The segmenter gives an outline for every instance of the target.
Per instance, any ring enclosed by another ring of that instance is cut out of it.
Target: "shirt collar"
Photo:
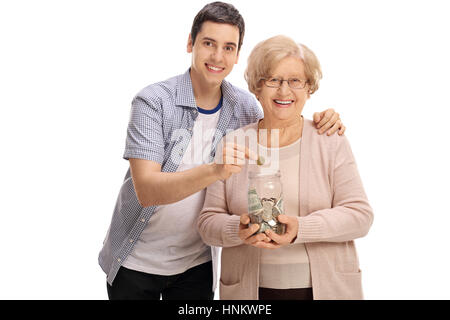
[[[179,106],[185,106],[195,108],[197,107],[196,104],[191,80],[190,75],[190,69],[188,69],[184,74],[180,76],[178,81],[177,84],[177,88],[176,105]]]

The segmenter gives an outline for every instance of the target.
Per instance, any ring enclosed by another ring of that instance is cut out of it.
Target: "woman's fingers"
[[[239,229],[239,233],[238,233],[241,240],[242,240],[246,243],[253,234],[258,231],[259,227],[259,225],[258,224],[254,224],[248,227],[245,226],[241,224],[240,225]]]
[[[286,241],[284,237],[285,236],[279,235],[271,230],[266,230],[266,233],[269,238],[278,244],[282,245],[287,243],[286,242]]]
[[[282,246],[276,243],[272,242],[270,242],[261,241],[253,244],[253,246],[260,248],[269,249],[276,249],[281,247]]]
[[[270,240],[267,236],[267,235],[263,233],[259,233],[259,234],[252,236],[246,239],[244,242],[249,245],[253,245],[259,242],[263,242],[265,243],[270,242]]]
[[[270,242],[271,240],[263,233],[261,233],[254,235],[259,229],[260,228],[259,224],[253,224],[249,226],[247,225],[250,223],[250,219],[248,215],[249,214],[243,214],[240,216],[239,235],[240,239],[244,241],[244,243],[251,245],[258,242],[262,241],[263,242]]]
[[[271,230],[266,230],[266,233],[271,239],[272,240],[281,245],[287,245],[291,243],[296,238],[298,230],[298,221],[296,217],[290,216],[283,214],[282,214],[278,216],[279,223],[280,222],[286,224],[286,231],[284,234],[280,235],[277,234]]]
[[[248,225],[246,224],[250,223],[250,218],[248,214],[242,214],[240,217],[240,223],[244,225]]]
[[[255,224],[248,226],[250,222],[250,218],[249,218],[248,214],[242,214],[240,217],[240,221],[238,234],[241,240],[245,241],[253,234],[259,229],[259,225]]]
[[[285,215],[279,215],[278,218],[279,221],[286,224],[286,231],[283,235],[279,235],[271,230],[266,230],[265,233],[254,234],[259,230],[260,226],[259,224],[253,224],[249,226],[250,220],[248,214],[242,214],[240,218],[239,232],[239,236],[242,241],[246,244],[261,248],[275,249],[280,247],[284,245],[290,244],[297,235],[298,227],[298,222],[296,218]]]
[[[266,230],[266,233],[268,237],[276,243],[280,245],[286,245],[291,244],[293,240],[296,236],[296,234],[292,234],[294,233],[288,231],[282,235],[279,235],[274,232],[271,230]]]

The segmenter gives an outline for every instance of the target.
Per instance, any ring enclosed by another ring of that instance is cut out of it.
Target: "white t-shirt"
[[[211,260],[211,248],[204,244],[197,230],[197,218],[203,206],[206,190],[206,188],[180,201],[171,204],[158,206],[136,243],[131,253],[123,264],[124,267],[142,272],[161,275],[172,275],[181,273],[191,268]],[[181,172],[209,162],[209,156],[211,152],[212,140],[216,131],[220,113],[220,109],[212,114],[204,114],[199,107],[199,113],[192,131],[192,137],[176,172]]]

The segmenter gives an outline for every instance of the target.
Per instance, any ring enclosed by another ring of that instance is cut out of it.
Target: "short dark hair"
[[[226,3],[217,1],[208,4],[201,9],[198,13],[194,19],[191,31],[192,44],[194,44],[197,35],[200,31],[203,23],[207,21],[212,21],[212,22],[228,24],[238,27],[239,31],[239,38],[238,51],[241,48],[243,41],[245,30],[245,24],[243,18],[237,9],[233,5]]]

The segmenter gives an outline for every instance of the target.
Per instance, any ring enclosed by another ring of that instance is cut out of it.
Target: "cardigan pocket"
[[[362,274],[359,268],[358,272],[352,272],[346,273],[336,272],[336,284],[334,287],[335,290],[333,299],[346,300],[363,300],[362,283]]]
[[[242,296],[244,291],[246,290],[242,290],[241,282],[238,282],[230,285],[224,284],[224,283],[221,278],[220,281],[220,287],[219,292],[220,296],[220,300],[246,300],[250,298]]]
[[[360,273],[359,267],[358,263],[354,260],[346,260],[342,261],[341,259],[336,259],[335,266],[335,270],[337,273],[344,274],[355,274]]]
[[[340,243],[335,245],[335,272],[347,274],[350,273],[360,273],[359,265],[359,261],[354,243],[353,241],[348,241],[350,242]]]

